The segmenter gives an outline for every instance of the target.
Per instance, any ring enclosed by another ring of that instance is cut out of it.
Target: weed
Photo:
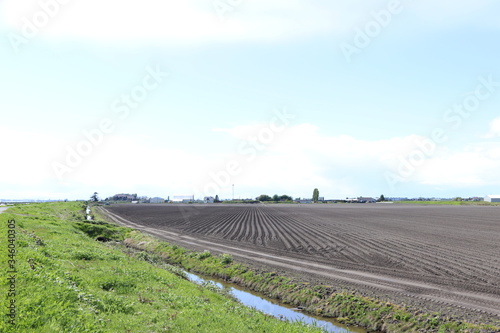
[[[197,259],[202,260],[209,258],[212,256],[211,252],[207,250],[204,251],[197,254]]]
[[[225,265],[231,264],[233,261],[233,257],[229,254],[223,254],[221,257],[221,263]]]

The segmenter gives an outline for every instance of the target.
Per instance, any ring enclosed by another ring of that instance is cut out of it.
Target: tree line
[[[262,194],[255,199],[258,201],[272,201],[276,202],[285,201],[293,201],[293,198],[290,196],[286,195],[282,195],[280,196],[276,194],[272,197],[268,195],[264,194]]]

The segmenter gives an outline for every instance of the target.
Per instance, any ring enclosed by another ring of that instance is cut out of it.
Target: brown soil
[[[500,207],[458,206],[428,206],[369,204],[338,205],[114,205],[107,208],[108,214],[117,222],[150,233],[168,241],[191,249],[227,253],[253,266],[277,271],[316,283],[331,284],[363,295],[375,297],[418,310],[429,312],[437,311],[456,318],[478,323],[500,324],[500,218]]]

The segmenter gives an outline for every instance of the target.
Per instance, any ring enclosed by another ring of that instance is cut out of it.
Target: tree
[[[90,198],[90,199],[92,202],[96,202],[99,201],[98,194],[99,193],[95,192],[94,193]]]
[[[293,198],[287,195],[281,195],[279,199],[281,200],[279,201],[293,201]]]
[[[273,201],[277,202],[281,199],[280,198],[276,193],[273,197]]]
[[[381,202],[382,202],[386,201],[386,200],[383,194],[379,197],[378,201]]]
[[[215,203],[219,203],[220,202],[219,197],[220,196],[216,195],[214,201]]]
[[[257,201],[272,201],[272,198],[270,196],[263,194],[256,198]]]
[[[314,202],[318,202],[319,198],[319,191],[316,187],[313,192],[313,200]]]

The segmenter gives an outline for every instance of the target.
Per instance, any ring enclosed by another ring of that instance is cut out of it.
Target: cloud
[[[477,187],[500,183],[500,178],[495,170],[500,169],[500,143],[485,143],[450,149],[446,146],[430,148],[425,146],[428,141],[425,137],[414,135],[377,140],[361,140],[347,135],[322,135],[319,128],[310,124],[299,124],[288,128],[260,151],[256,158],[246,165],[245,160],[235,154],[227,157],[242,161],[240,165],[248,170],[248,175],[242,178],[249,184],[278,184],[283,185],[294,183],[304,191],[313,184],[330,184],[336,195],[357,195],[361,191],[369,191],[370,186],[389,187],[385,182],[386,172],[397,174],[402,160],[414,151],[422,151],[422,147],[431,150],[421,156],[425,156],[422,162],[417,165],[411,175],[405,178],[400,186],[425,185],[454,187]],[[253,128],[244,126],[221,131],[241,141]],[[253,127],[255,132],[259,127]],[[254,132],[252,137],[258,136]]]
[[[205,161],[200,157],[173,147],[166,148],[155,146],[154,141],[116,135],[112,135],[105,138],[103,145],[95,148],[94,152],[88,156],[83,158],[81,165],[72,169],[72,171],[64,175],[64,181],[70,184],[84,184],[100,187],[124,187],[151,186],[169,188],[189,188],[192,183],[191,178],[203,168]],[[64,163],[65,153],[56,160]],[[50,176],[55,180],[55,173]]]
[[[216,132],[231,139],[229,146],[218,148],[210,155],[201,155],[172,146],[160,146],[153,138],[110,135],[85,158],[81,164],[64,175],[64,183],[59,182],[51,166],[54,161],[64,163],[68,146],[76,145],[53,136],[1,128],[0,140],[5,143],[2,150],[3,162],[0,177],[1,189],[0,198],[24,197],[30,194],[44,194],[44,198],[82,198],[81,193],[100,192],[101,196],[111,195],[115,192],[130,191],[148,195],[171,196],[175,194],[193,193],[198,196],[216,194],[224,198],[231,198],[232,184],[236,184],[238,197],[249,197],[263,193],[308,196],[314,187],[318,187],[325,196],[335,198],[362,195],[377,195],[389,191],[389,186],[385,182],[385,173],[397,171],[399,160],[417,148],[423,137],[412,135],[381,140],[363,140],[349,136],[321,133],[321,129],[311,124],[303,123],[286,127],[267,136],[258,136],[269,124],[260,124],[223,129]],[[437,186],[449,188],[477,189],[483,186],[500,185],[500,142],[485,142],[454,149],[443,147],[426,156],[424,163],[400,185],[402,190],[417,186]]]
[[[361,191],[368,192],[369,187],[375,183],[384,183],[384,171],[390,168],[392,161],[398,154],[402,154],[414,147],[418,136],[412,136],[382,140],[367,141],[344,135],[334,136],[321,134],[319,127],[306,123],[287,127],[281,132],[259,137],[259,133],[265,133],[266,124],[247,126],[239,126],[227,129],[217,129],[217,132],[224,133],[239,142],[238,146],[247,148],[241,150],[240,154],[234,152],[225,156],[226,161],[237,161],[242,171],[231,180],[247,187],[267,188],[271,189],[281,187],[290,188],[290,193],[308,193],[311,186],[322,186],[328,195],[336,197],[359,195]],[[224,169],[220,167],[212,172],[219,175]],[[213,178],[205,177],[205,183],[213,182]]]
[[[0,127],[0,141],[2,145],[0,152],[2,156],[0,179],[0,184],[11,185],[23,185],[36,186],[44,181],[49,170],[50,155],[53,153],[53,148],[58,146],[58,138],[44,133],[30,132],[2,127]]]
[[[445,186],[454,188],[459,187],[465,188],[470,187],[476,187],[496,185],[500,185],[500,175],[497,174],[500,167],[500,143],[482,143],[480,144],[469,145],[458,151],[452,152],[430,159],[419,171],[416,176],[416,180],[422,184],[427,185],[432,185]]]
[[[344,2],[340,1],[328,2],[320,0],[282,0],[220,1],[192,0],[188,1],[168,0],[163,1],[153,0],[134,1],[130,0],[101,0],[71,1],[61,5],[58,0],[47,1],[35,0],[20,1],[14,0],[4,0],[0,5],[0,10],[4,23],[13,31],[21,34],[26,23],[24,19],[38,24],[42,38],[80,40],[93,42],[154,43],[160,42],[189,45],[203,43],[242,41],[260,41],[266,42],[324,34],[336,35],[343,34],[351,35],[354,27],[371,19],[370,13],[388,8],[388,1],[376,1],[369,4],[361,1]],[[434,26],[459,24],[470,19],[469,13],[490,12],[494,2],[489,0],[482,0],[458,4],[450,0],[438,2],[429,1],[410,2],[404,0],[400,1],[406,11],[415,13]],[[494,16],[478,23],[483,24],[488,21],[496,22]],[[223,9],[217,9],[216,3],[224,3]],[[43,19],[44,12],[49,12],[48,20]],[[43,3],[53,4],[49,6],[42,6]]]
[[[500,118],[496,118],[490,122],[490,127],[488,133],[487,133],[482,137],[487,138],[493,138],[500,137]]]
[[[234,2],[193,0],[189,1],[168,0],[164,1],[151,0],[131,1],[110,0],[105,2],[94,0],[71,1],[67,4],[58,6],[48,23],[43,25],[43,36],[47,38],[65,38],[95,41],[123,41],[129,43],[160,41],[185,44],[196,42],[203,43],[221,41],[250,40],[262,40],[267,41],[300,36],[330,30],[337,26],[341,15],[322,10],[320,1],[284,1],[280,0],[268,1],[261,0]],[[33,18],[43,10],[38,1],[24,1],[6,0],[1,4],[4,20],[12,29],[22,32],[24,16],[33,22]],[[214,4],[223,2],[229,4],[221,10]]]

